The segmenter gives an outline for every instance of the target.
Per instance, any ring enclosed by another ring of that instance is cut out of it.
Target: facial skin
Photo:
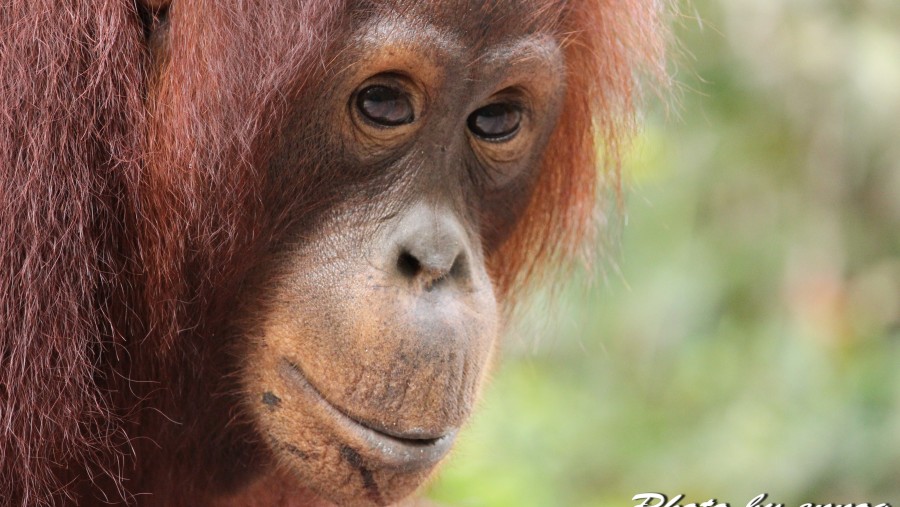
[[[279,153],[268,169],[271,186],[308,184],[321,174],[334,193],[333,203],[292,222],[251,283],[255,317],[242,324],[249,341],[241,378],[261,438],[287,475],[337,504],[386,504],[412,493],[444,458],[474,407],[493,354],[501,321],[485,259],[510,232],[528,198],[542,154],[562,105],[564,66],[561,50],[553,36],[504,24],[490,25],[485,34],[466,29],[469,21],[428,1],[416,8],[360,11],[345,28],[349,33],[330,51],[328,87],[303,96],[292,112]],[[318,158],[330,161],[327,166],[310,167],[298,152],[314,138]]]
[[[552,280],[593,241],[597,191],[617,184],[621,150],[635,126],[633,111],[644,70],[665,81],[663,3],[652,0],[9,0],[0,8],[0,203],[0,265],[0,368],[0,420],[0,505],[131,505],[143,507],[285,507],[389,503],[411,494],[445,457],[477,401],[503,323],[528,285]]]

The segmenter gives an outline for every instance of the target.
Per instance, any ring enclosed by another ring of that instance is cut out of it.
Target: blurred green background
[[[737,507],[766,491],[770,501],[796,507],[803,503],[900,502],[900,0],[695,0],[675,18],[674,106],[652,105],[626,174],[626,210],[593,274],[578,273],[559,293],[538,295],[506,339],[503,360],[471,425],[428,495],[442,504],[460,506],[630,506],[632,495],[645,492],[687,495],[682,504],[716,498]]]

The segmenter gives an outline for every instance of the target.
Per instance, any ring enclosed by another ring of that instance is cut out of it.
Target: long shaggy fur
[[[25,506],[66,504],[88,484],[98,498],[114,502],[137,502],[132,486],[146,469],[163,464],[142,462],[140,424],[146,412],[176,412],[178,388],[199,374],[172,365],[203,363],[212,315],[226,314],[239,276],[252,262],[252,252],[271,238],[272,224],[298,210],[265,210],[260,193],[262,170],[273,148],[277,129],[290,101],[321,81],[328,64],[322,57],[347,8],[374,8],[380,3],[313,0],[240,2],[216,0],[176,0],[168,13],[165,61],[152,61],[146,23],[148,16],[131,0],[6,0],[0,8],[0,505]],[[658,6],[654,0],[533,0],[525,20],[520,10],[510,22],[552,26],[563,39],[569,75],[563,115],[546,154],[536,192],[514,234],[488,263],[500,295],[506,296],[546,266],[571,256],[590,229],[599,174],[616,174],[618,147],[630,130],[637,68],[663,75]],[[305,207],[318,197],[314,188],[299,189]],[[609,159],[598,162],[598,140]],[[136,386],[136,379],[153,384],[152,388]]]
[[[59,2],[48,0],[6,1],[0,11],[0,505],[43,505],[66,494],[66,468],[85,475],[120,474],[109,455],[121,441],[110,394],[101,389],[108,355],[115,355],[119,326],[110,301],[122,295],[129,236],[125,227],[128,213],[134,209],[129,184],[141,171],[145,52],[133,6],[125,2]]]

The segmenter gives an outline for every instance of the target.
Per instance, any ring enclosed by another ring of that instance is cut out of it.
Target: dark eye
[[[393,127],[410,123],[414,120],[413,107],[408,96],[400,90],[382,85],[376,85],[365,88],[357,94],[356,105],[361,114],[367,119],[380,126]]]
[[[481,108],[472,113],[467,120],[468,127],[472,133],[481,138],[491,141],[501,141],[511,137],[517,132],[521,124],[522,112],[519,106],[509,103],[495,103]]]

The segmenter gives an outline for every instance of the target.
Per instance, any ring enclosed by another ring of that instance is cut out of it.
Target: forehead
[[[449,0],[431,1],[387,0],[379,2],[366,1],[351,5],[344,27],[349,37],[337,37],[338,45],[331,48],[330,69],[355,86],[366,79],[379,74],[397,74],[413,78],[422,85],[424,93],[437,92],[446,97],[503,89],[518,85],[536,85],[519,89],[555,87],[560,84],[558,79],[565,67],[557,19],[563,9],[546,10],[553,0],[505,0],[495,1]]]
[[[362,0],[352,3],[351,10],[356,30],[365,26],[384,32],[401,32],[416,31],[439,44],[442,39],[456,41],[462,46],[476,50],[504,44],[535,34],[555,34],[564,8],[564,0],[390,0],[382,1]],[[382,37],[391,33],[381,33]]]

